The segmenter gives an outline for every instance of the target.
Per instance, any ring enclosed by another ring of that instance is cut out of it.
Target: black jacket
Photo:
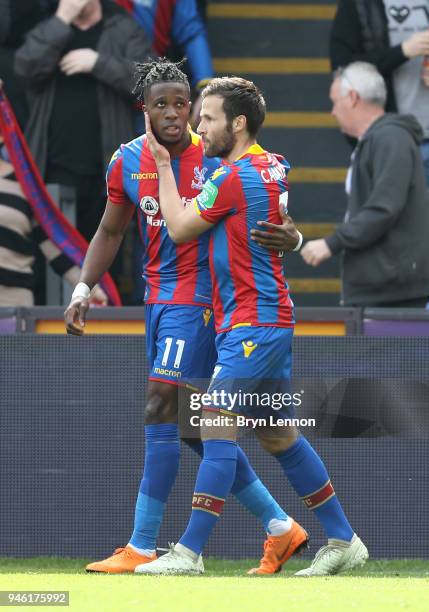
[[[393,88],[392,74],[394,70],[409,59],[403,53],[401,45],[391,47],[389,43],[387,20],[383,0],[339,0],[337,12],[333,22],[330,39],[330,55],[332,70],[343,67],[354,61],[364,61],[375,65],[386,81],[388,96],[386,107],[386,111],[396,111],[396,105]]]
[[[98,104],[101,122],[102,150],[105,167],[119,144],[132,140],[135,136],[133,103],[131,93],[135,61],[144,61],[151,53],[150,43],[141,27],[120,8],[108,2],[103,2],[102,32],[97,47],[99,57],[91,74],[97,79]],[[46,169],[48,130],[55,94],[55,73],[65,47],[73,34],[72,28],[53,15],[39,24],[28,33],[25,42],[15,53],[15,68],[17,73],[29,80],[31,87],[30,105],[31,111],[26,131],[26,135],[31,151],[43,176]]]
[[[354,158],[350,197],[348,203],[346,221],[338,227],[335,233],[326,240],[333,254],[343,251],[343,267],[342,272],[344,305],[370,305],[429,296],[429,241],[427,236],[429,225],[429,193],[427,189],[419,145],[423,135],[422,130],[416,119],[410,115],[385,114],[373,123],[358,143]]]
[[[41,5],[40,0],[0,0],[0,44],[15,48],[24,42],[25,34],[39,22],[45,15]]]

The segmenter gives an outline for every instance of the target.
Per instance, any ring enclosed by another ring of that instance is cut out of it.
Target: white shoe
[[[180,574],[191,575],[195,575],[204,573],[204,567],[201,555],[195,560],[189,553],[187,548],[180,544],[170,544],[170,551],[160,557],[153,562],[141,564],[136,567],[134,571],[136,573],[152,575],[167,575],[172,574],[176,575]]]
[[[311,564],[311,566],[295,573],[295,576],[307,577],[333,575],[341,572],[348,571],[358,566],[363,566],[369,557],[367,548],[355,533],[350,543],[341,540],[333,539],[328,539],[328,545],[324,546],[320,548]]]

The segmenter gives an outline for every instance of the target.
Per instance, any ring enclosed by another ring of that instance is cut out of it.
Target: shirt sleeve
[[[197,212],[205,221],[214,224],[218,223],[222,218],[236,212],[236,207],[233,187],[235,183],[234,178],[234,174],[230,168],[222,166],[216,170],[206,182],[200,194],[196,197],[194,201]]]
[[[129,198],[124,189],[123,184],[123,144],[113,155],[109,164],[106,177],[107,196],[112,203],[120,205],[125,204],[130,202]]]
[[[195,0],[182,0],[176,3],[175,8],[172,25],[172,35],[174,43],[181,48],[188,59],[189,67],[192,78],[192,86],[200,88],[206,84],[213,77],[214,73],[206,28],[200,15]]]

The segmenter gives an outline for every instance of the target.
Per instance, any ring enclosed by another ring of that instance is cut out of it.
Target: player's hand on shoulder
[[[145,114],[145,123],[147,142],[152,155],[157,165],[158,169],[163,166],[170,166],[170,155],[167,149],[162,145],[158,142],[155,136],[152,131],[149,115],[146,111]]]
[[[64,313],[64,317],[67,333],[71,335],[75,335],[79,336],[83,335],[87,312],[89,308],[89,299],[82,297],[77,297],[72,300]]]

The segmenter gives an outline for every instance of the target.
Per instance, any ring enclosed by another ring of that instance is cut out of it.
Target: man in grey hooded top
[[[343,255],[342,277],[343,285],[342,303],[347,306],[424,307],[429,300],[429,194],[427,190],[419,145],[423,136],[421,127],[413,115],[385,114],[386,85],[374,65],[356,61],[335,74],[330,93],[333,106],[332,113],[345,133],[358,139],[346,180],[346,192],[348,196],[348,206],[344,221],[330,237],[308,242],[300,252],[308,265],[316,266],[341,251]]]

